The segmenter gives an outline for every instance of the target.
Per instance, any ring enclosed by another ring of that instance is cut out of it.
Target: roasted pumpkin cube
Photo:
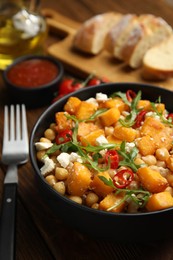
[[[172,131],[169,127],[165,127],[164,124],[161,123],[160,120],[159,120],[155,118],[149,117],[147,118],[146,118],[141,128],[140,132],[141,136],[148,135],[153,138],[156,148],[160,148],[164,147],[168,149],[169,151],[172,146]]]
[[[81,101],[80,105],[79,105],[75,114],[77,118],[77,119],[82,120],[87,119],[91,117],[91,115],[93,115],[97,109],[97,106],[95,104],[84,101]]]
[[[123,193],[116,195],[113,193],[108,194],[100,203],[99,206],[100,211],[101,210],[113,212],[122,212],[125,206],[125,202],[123,201],[124,195]]]
[[[81,102],[81,100],[79,98],[75,97],[70,97],[67,101],[64,107],[64,111],[68,112],[70,114],[75,114]]]
[[[99,136],[104,135],[104,131],[103,129],[100,129],[96,130],[92,132],[91,132],[88,134],[84,136],[82,136],[80,137],[80,141],[83,146],[87,146],[89,144],[94,146],[98,145],[97,144],[96,140]]]
[[[104,172],[102,172],[95,175],[92,181],[90,186],[94,191],[97,195],[104,197],[108,194],[112,192],[113,190],[113,188],[105,184],[99,177],[99,176],[103,176],[107,179],[109,180],[111,178],[108,172],[106,171]]]
[[[103,126],[110,126],[114,124],[119,120],[120,116],[120,112],[118,108],[113,107],[113,108],[108,109],[108,110],[100,115],[99,118]]]
[[[121,112],[123,111],[127,111],[129,110],[129,106],[124,103],[122,99],[118,98],[112,98],[114,99],[110,99],[100,102],[99,104],[99,108],[114,108],[112,107],[119,108],[117,109]]]
[[[142,126],[140,131],[141,135],[148,135],[152,137],[156,135],[157,135],[157,133],[161,131],[166,127],[159,121],[161,120],[151,117],[147,117],[144,122]]]
[[[149,211],[155,211],[164,209],[168,208],[173,207],[173,198],[169,192],[168,191],[164,191],[159,193],[158,193],[151,195],[151,196],[148,201],[146,205],[146,209]]]
[[[145,135],[147,136],[144,136],[140,138],[139,139],[137,142],[137,146],[140,152],[143,156],[149,155],[153,155],[155,153],[156,149],[155,143],[153,139],[153,137],[152,139],[149,135]]]
[[[108,134],[107,139],[109,143],[117,144],[116,150],[117,149],[118,149],[122,142],[122,140],[118,139],[113,135],[109,135]]]
[[[55,129],[57,132],[60,132],[67,129],[71,129],[72,127],[72,120],[67,118],[68,113],[66,112],[57,112],[55,115],[55,120],[56,124]]]
[[[84,136],[83,137],[94,131],[99,129],[99,127],[95,124],[91,122],[79,122],[78,129],[78,137],[80,140],[80,137]]]
[[[159,172],[148,167],[142,167],[138,169],[137,174],[142,185],[145,189],[152,193],[156,193],[164,191],[168,185],[168,182]]]
[[[73,167],[69,170],[69,174],[66,181],[67,186],[67,190],[70,195],[78,196],[82,196],[86,191],[89,187],[91,182],[91,177],[92,175],[89,169],[84,165],[78,162],[74,162]]]
[[[148,100],[139,100],[137,106],[137,108],[143,110],[147,111],[151,111],[152,109],[151,102]]]
[[[159,104],[156,104],[156,108],[159,113],[163,113],[165,109],[165,104],[161,103],[157,103]]]
[[[116,138],[123,141],[132,142],[134,141],[137,135],[137,131],[135,129],[122,126],[120,125],[116,125],[118,126],[115,126],[113,134]]]

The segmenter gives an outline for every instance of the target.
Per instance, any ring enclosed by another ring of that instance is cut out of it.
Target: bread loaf
[[[133,68],[138,68],[143,65],[144,66],[143,73],[143,77],[150,79],[164,79],[173,75],[173,58],[170,57],[173,53],[173,32],[171,27],[165,20],[160,17],[157,17],[151,14],[143,14],[138,16],[134,14],[129,14],[123,15],[119,13],[111,12],[97,15],[84,22],[74,37],[73,46],[80,51],[95,55],[99,54],[103,49],[108,50],[112,57],[115,57],[121,60]]]
[[[129,29],[135,21],[137,18],[137,16],[133,14],[126,14],[128,15],[123,15],[121,19],[120,19],[118,23],[114,24],[114,26],[109,30],[105,39],[105,48],[115,57],[117,57],[117,52],[123,41],[123,38],[125,34]]]
[[[77,49],[82,51],[88,53],[96,55],[97,54],[103,49],[104,45],[105,38],[107,34],[111,27],[119,21],[122,15],[123,14],[113,12],[110,12],[98,15],[97,15],[84,22],[77,32],[74,38],[73,46]]]
[[[143,60],[143,69],[142,74],[145,79],[156,80],[164,80],[168,78],[169,77],[173,76],[173,36],[172,34],[169,38],[163,41],[159,44],[149,49],[145,54]]]
[[[128,64],[133,68],[137,68],[141,66],[142,64],[143,58],[148,49],[149,49],[153,46],[159,43],[170,36],[171,34],[172,36],[172,29],[162,18],[158,17],[154,17],[154,18],[150,24],[148,25],[147,25],[149,30],[148,31],[141,39],[137,44],[134,49],[128,61]]]
[[[127,63],[129,63],[130,58],[135,48],[140,41],[146,37],[151,34],[151,29],[154,17],[154,15],[148,14],[142,14],[144,15],[140,15],[136,21],[136,22],[129,32],[126,38],[126,40],[123,44],[120,50],[119,57],[124,61]]]

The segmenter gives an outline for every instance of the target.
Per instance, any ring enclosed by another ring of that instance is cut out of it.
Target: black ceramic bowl
[[[173,112],[173,92],[165,89],[144,84],[132,83],[112,83],[110,84],[105,84],[80,90],[61,99],[49,107],[39,118],[33,129],[30,140],[30,157],[40,189],[41,196],[45,197],[45,203],[51,207],[56,214],[68,224],[80,231],[88,234],[92,236],[109,239],[126,241],[137,240],[135,241],[143,240],[164,239],[172,235],[173,229],[172,221],[173,217],[173,207],[165,210],[146,213],[113,213],[96,210],[80,205],[57,193],[49,186],[41,175],[37,162],[34,144],[42,135],[44,130],[48,127],[50,123],[54,121],[54,113],[62,110],[65,103],[70,96],[74,95],[83,100],[94,97],[97,92],[107,93],[108,95],[116,91],[121,91],[125,92],[129,89],[136,91],[142,90],[142,98],[151,100],[152,101],[156,101],[160,95],[163,103],[165,103],[168,110]]]
[[[50,56],[36,55],[27,55],[16,59],[3,73],[3,78],[8,91],[11,102],[16,103],[23,103],[29,108],[34,108],[44,106],[51,103],[51,101],[54,97],[54,93],[58,90],[58,84],[63,76],[64,70],[62,64],[56,59]]]

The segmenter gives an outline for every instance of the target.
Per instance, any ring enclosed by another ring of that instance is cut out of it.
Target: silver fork
[[[28,146],[28,138],[26,116],[26,112],[25,105],[11,105],[9,109],[6,105],[4,111],[4,134],[3,139],[2,158],[2,162],[6,165],[8,165],[6,174],[4,180],[4,186],[2,203],[1,207],[0,230],[0,259],[6,260],[15,259],[15,232],[16,210],[16,206],[18,179],[17,169],[18,165],[27,162],[29,153]]]

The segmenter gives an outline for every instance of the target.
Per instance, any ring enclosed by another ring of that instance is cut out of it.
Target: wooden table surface
[[[34,172],[29,161],[26,165],[20,166],[19,171],[18,203],[17,221],[16,226],[17,230],[16,245],[16,259],[26,260],[31,259],[37,260],[41,259],[50,260],[48,259],[69,260],[87,260],[91,259],[95,260],[112,259],[118,260],[139,259],[168,260],[173,259],[173,240],[155,241],[147,241],[142,243],[136,242],[126,244],[114,241],[102,241],[91,238],[79,233],[66,225],[53,213],[45,203],[40,194],[35,179]],[[112,10],[124,13],[130,12],[139,14],[144,13],[152,13],[158,16],[162,16],[169,24],[173,26],[173,0],[147,0],[143,1],[135,0],[108,0],[104,1],[94,0],[95,1],[87,0],[42,0],[42,7],[51,8],[74,20],[81,22],[96,14]],[[4,104],[9,103],[9,99],[1,77],[0,80],[0,140],[2,140],[3,134],[3,108]],[[30,133],[33,126],[39,116],[47,107],[43,107],[38,109],[33,109],[27,110],[28,129]],[[1,202],[3,187],[3,180],[5,172],[5,167],[0,163],[0,202]],[[56,39],[49,36],[46,43],[49,44]],[[0,151],[2,147],[2,142],[0,142]]]

